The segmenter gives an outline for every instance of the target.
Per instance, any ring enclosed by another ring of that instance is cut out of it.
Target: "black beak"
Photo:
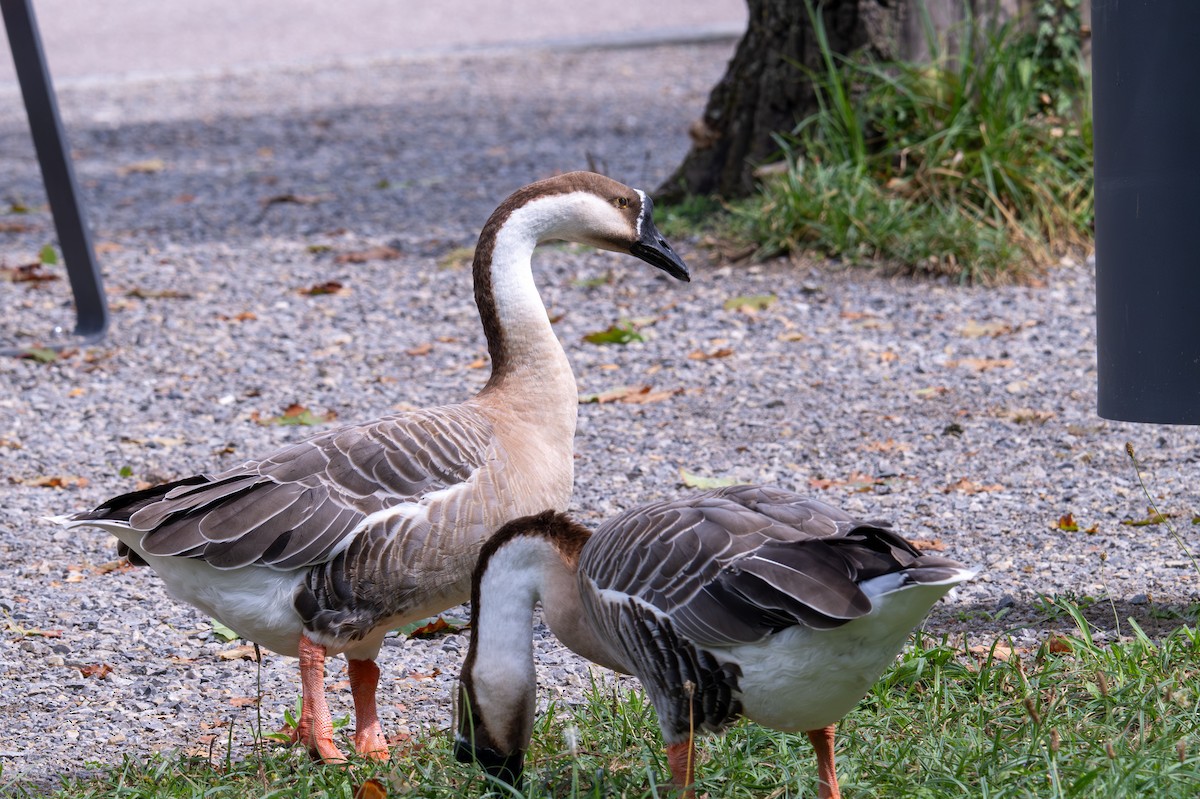
[[[457,760],[464,763],[476,763],[490,776],[512,787],[517,787],[522,775],[524,753],[519,751],[509,755],[503,755],[493,750],[482,747],[475,747],[459,738],[455,744],[454,752]]]
[[[673,277],[686,282],[690,282],[690,274],[682,259],[675,253],[668,242],[660,234],[654,224],[652,214],[652,203],[648,195],[643,201],[641,216],[641,234],[638,240],[630,249],[632,255],[664,271]]]

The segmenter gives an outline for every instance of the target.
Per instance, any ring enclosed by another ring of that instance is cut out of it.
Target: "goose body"
[[[297,737],[328,762],[345,759],[334,744],[322,676],[325,655],[345,654],[356,708],[356,749],[372,756],[387,756],[375,708],[376,658],[388,630],[466,601],[472,570],[484,537],[508,520],[548,508],[566,509],[572,491],[574,434],[578,401],[571,367],[554,333],[532,277],[531,254],[540,241],[564,239],[631,254],[685,281],[687,269],[653,227],[651,201],[641,192],[594,173],[570,173],[522,187],[497,208],[481,231],[473,267],[475,293],[492,363],[491,377],[480,393],[464,402],[386,416],[368,423],[331,430],[215,475],[199,475],[110,499],[96,509],[56,519],[68,526],[96,526],[117,536],[121,553],[156,570],[173,596],[213,616],[243,636],[281,654],[299,656],[304,702]]]
[[[639,678],[658,714],[674,779],[681,789],[691,785],[694,734],[721,732],[740,715],[778,730],[807,732],[817,751],[822,797],[839,797],[832,755],[833,725],[854,707],[895,658],[910,633],[939,598],[975,572],[948,558],[924,555],[886,527],[860,521],[835,508],[775,487],[739,486],[636,507],[609,520],[593,534],[554,510],[508,523],[484,547],[473,579],[473,639],[461,673],[456,751],[461,760],[475,759],[497,778],[516,781],[531,732],[535,689],[530,626],[534,602],[541,601],[548,626],[566,646],[594,662]]]

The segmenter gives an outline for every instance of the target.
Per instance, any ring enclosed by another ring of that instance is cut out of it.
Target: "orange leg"
[[[818,766],[819,786],[819,799],[841,799],[835,768],[834,753],[834,743],[835,725],[830,725],[822,729],[808,731],[808,735],[816,753]]]
[[[324,683],[324,671],[325,649],[305,636],[300,636],[299,655],[302,691],[302,711],[296,736],[298,740],[306,743],[310,751],[327,763],[341,763],[347,760],[334,744],[332,734],[333,727],[331,714],[326,701]]]
[[[674,784],[682,791],[682,799],[695,799],[695,794],[693,789],[695,753],[694,739],[690,737],[686,741],[668,745],[666,749],[668,762]]]
[[[376,695],[380,672],[375,662],[371,660],[357,660],[349,659],[348,664],[348,673],[356,715],[355,747],[360,754],[385,761],[388,757],[388,748],[377,713]]]

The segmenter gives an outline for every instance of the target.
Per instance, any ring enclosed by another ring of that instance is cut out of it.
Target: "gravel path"
[[[616,177],[649,189],[665,176],[686,150],[686,132],[731,51],[726,43],[427,60],[90,87],[62,94],[114,308],[109,340],[51,361],[0,359],[0,569],[0,721],[10,734],[0,746],[3,778],[42,781],[159,749],[221,750],[230,723],[240,751],[253,725],[256,669],[199,614],[170,600],[150,571],[115,568],[113,542],[99,531],[60,532],[41,517],[91,506],[137,485],[230,465],[311,432],[311,428],[262,424],[294,403],[345,422],[468,396],[487,372],[463,254],[493,206],[513,188],[548,174],[594,164]],[[1135,444],[1152,491],[1192,544],[1199,442],[1190,428],[1111,424],[1094,415],[1093,278],[1087,266],[1056,267],[1041,286],[986,290],[892,279],[804,262],[725,266],[694,242],[676,241],[694,268],[693,284],[673,284],[631,258],[567,247],[547,247],[534,259],[537,278],[586,395],[631,386],[643,401],[581,405],[575,510],[590,522],[637,503],[683,491],[680,472],[789,486],[878,518],[985,571],[934,616],[933,628],[1032,640],[1049,626],[1039,594],[1112,598],[1094,606],[1101,624],[1131,616],[1156,630],[1197,599],[1197,577],[1164,526],[1126,526],[1148,515],[1124,442]],[[380,709],[388,732],[449,723],[449,693],[465,641],[455,635],[386,647]],[[0,208],[30,204],[32,214],[0,214],[0,268],[25,264],[53,237],[19,104],[0,96]],[[1,284],[0,341],[30,344],[53,324],[71,325],[64,280]],[[276,726],[298,691],[294,660],[267,655],[262,673],[266,724]],[[543,634],[539,662],[553,691],[577,691],[587,675],[583,664]],[[580,338],[621,318],[637,319],[647,340],[618,348],[585,344]],[[345,689],[332,692],[335,715],[349,711]],[[762,310],[731,298],[773,295]],[[302,291],[332,281],[342,290],[310,296]],[[341,662],[331,663],[330,684],[345,685]],[[1053,529],[1069,513],[1080,531]]]

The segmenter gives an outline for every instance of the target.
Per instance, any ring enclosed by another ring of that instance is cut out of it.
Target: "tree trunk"
[[[691,125],[692,149],[674,174],[656,191],[659,198],[669,202],[693,194],[714,195],[728,198],[744,196],[753,189],[753,168],[776,157],[779,149],[772,135],[793,130],[796,123],[817,109],[813,88],[798,63],[815,70],[825,69],[805,0],[749,0],[749,25],[724,75],[712,91],[703,117]],[[813,5],[821,16],[831,51],[845,54],[867,46],[879,57],[894,57],[901,24],[910,4],[904,0],[814,0]]]
[[[831,52],[845,55],[863,48],[876,58],[921,61],[929,59],[926,21],[933,27],[940,52],[957,53],[964,21],[969,14],[977,25],[997,22],[1026,11],[1032,0],[923,0],[925,12],[915,0],[749,0],[749,26],[721,80],[712,91],[703,117],[691,125],[692,148],[674,174],[655,192],[658,198],[671,203],[689,195],[712,195],[727,198],[741,197],[753,191],[755,167],[775,159],[779,150],[773,135],[792,131],[798,122],[817,110],[815,92],[800,65],[819,72],[825,69],[808,10],[809,2],[821,16]]]

